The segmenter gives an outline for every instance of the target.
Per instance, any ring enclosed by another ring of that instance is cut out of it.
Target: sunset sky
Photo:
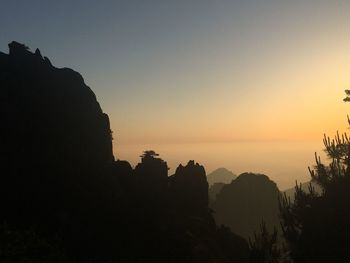
[[[171,168],[187,158],[195,159],[207,166],[207,172],[222,165],[238,173],[249,169],[253,171],[270,172],[272,178],[285,187],[293,183],[295,179],[306,180],[305,175],[297,174],[311,164],[314,151],[322,151],[322,138],[324,133],[332,135],[338,130],[344,132],[347,128],[346,116],[350,109],[350,105],[343,102],[344,90],[350,87],[350,1],[340,0],[293,0],[288,1],[256,0],[206,0],[94,1],[90,0],[68,1],[24,1],[2,0],[0,4],[0,51],[7,52],[7,44],[13,40],[24,43],[34,50],[38,47],[57,67],[70,67],[82,74],[86,83],[95,93],[104,111],[109,114],[114,135],[116,157],[136,162],[142,150],[153,148],[170,163]],[[284,167],[290,171],[283,174],[281,154],[296,158]],[[239,159],[248,149],[251,161],[242,167]],[[316,143],[311,147],[303,147],[304,143]],[[279,172],[274,174],[274,162]],[[235,149],[228,149],[231,144]],[[301,158],[307,155],[310,159]],[[265,154],[274,151],[272,155]]]

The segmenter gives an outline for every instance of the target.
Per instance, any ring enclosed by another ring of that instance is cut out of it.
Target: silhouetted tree
[[[296,186],[295,199],[293,203],[285,196],[280,203],[280,207],[284,237],[287,241],[291,252],[291,256],[295,262],[350,262],[350,257],[348,252],[350,248],[350,180],[350,169],[349,165],[350,141],[346,134],[341,135],[337,134],[334,139],[324,136],[325,151],[330,159],[330,165],[324,165],[316,154],[316,164],[313,170],[309,168],[312,179],[320,185],[322,191],[319,195],[310,184],[309,192],[304,192],[300,186]],[[347,97],[343,100],[348,101],[350,92],[346,91]]]
[[[253,237],[254,238],[249,238],[250,258],[251,262],[258,263],[275,263],[288,262],[284,258],[281,245],[278,241],[278,232],[276,227],[272,233],[269,232],[264,221],[261,222],[261,223],[259,232],[255,231]]]

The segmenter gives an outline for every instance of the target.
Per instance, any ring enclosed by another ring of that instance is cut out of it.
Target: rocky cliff
[[[85,199],[94,187],[103,183],[95,179],[100,172],[113,163],[111,133],[108,116],[103,113],[95,95],[85,83],[81,75],[71,69],[54,67],[48,59],[42,56],[38,49],[33,53],[24,45],[13,41],[9,46],[9,54],[0,53],[0,109],[1,127],[0,131],[1,203],[8,216],[14,215],[15,219],[32,216],[45,218],[54,213],[59,218],[66,218],[69,208],[79,204],[78,199]]]

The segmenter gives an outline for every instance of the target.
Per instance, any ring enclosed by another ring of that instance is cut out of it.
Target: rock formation
[[[0,53],[0,116],[1,120],[0,139],[0,232],[0,262],[17,262],[18,256],[12,251],[22,251],[21,261],[32,262],[49,262],[40,259],[40,255],[32,254],[30,248],[34,246],[60,262],[162,262],[248,262],[248,247],[247,242],[224,227],[217,227],[208,207],[208,187],[204,167],[191,161],[185,166],[179,166],[174,176],[168,178],[168,165],[153,151],[146,151],[141,157],[141,162],[133,169],[127,161],[114,160],[108,116],[102,112],[94,94],[86,84],[80,74],[68,68],[56,68],[38,49],[33,53],[23,44],[11,42],[9,54]],[[69,260],[57,260],[56,253],[61,257]]]
[[[252,237],[254,231],[258,231],[262,220],[265,222],[270,231],[275,227],[279,228],[279,210],[278,205],[279,191],[275,183],[269,179],[266,175],[249,173],[243,173],[236,178],[231,184],[225,185],[217,196],[212,208],[215,212],[214,215],[216,220],[219,224],[223,224],[229,226],[233,232],[238,234],[246,238]]]
[[[53,216],[60,218],[65,218],[70,215],[82,199],[91,198],[94,194],[96,187],[104,187],[105,179],[97,175],[113,162],[111,131],[107,114],[103,113],[95,95],[85,83],[81,75],[71,69],[54,67],[48,59],[42,56],[38,49],[33,53],[24,45],[13,41],[9,46],[9,54],[0,53],[0,116],[1,120],[0,139],[0,165],[1,169],[0,202],[6,217],[19,219],[24,217],[33,220],[44,219]]]
[[[214,184],[210,186],[209,191],[209,199],[210,203],[214,202],[216,200],[217,196],[221,191],[222,189],[226,184],[222,183],[214,183]]]
[[[205,168],[192,160],[188,162],[186,166],[179,165],[176,170],[175,174],[170,178],[170,192],[174,195],[175,201],[182,209],[193,212],[198,211],[204,209],[206,210],[208,206],[208,184],[206,178]]]

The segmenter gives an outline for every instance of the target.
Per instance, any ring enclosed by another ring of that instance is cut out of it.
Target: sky
[[[300,175],[300,169],[307,169],[306,164],[312,165],[314,151],[322,152],[322,138],[324,133],[332,136],[337,130],[346,132],[347,126],[346,116],[350,106],[342,101],[345,96],[344,90],[350,87],[350,33],[350,1],[340,0],[275,0],[201,0],[95,1],[87,0],[33,1],[0,0],[0,51],[7,51],[7,44],[13,40],[24,43],[32,49],[38,48],[58,67],[69,67],[81,73],[86,83],[95,93],[104,111],[109,115],[113,132],[115,157],[136,163],[142,150],[153,148],[174,167],[185,158],[195,159],[207,166],[207,172],[223,165],[236,172],[243,172],[247,170],[269,172],[276,181],[285,182],[284,188],[296,179],[307,180],[306,175]],[[287,172],[273,173],[283,163],[283,152],[295,161],[289,162]],[[249,156],[244,154],[243,148],[249,148]],[[299,160],[307,153],[310,158]],[[247,158],[252,161],[242,165]]]

